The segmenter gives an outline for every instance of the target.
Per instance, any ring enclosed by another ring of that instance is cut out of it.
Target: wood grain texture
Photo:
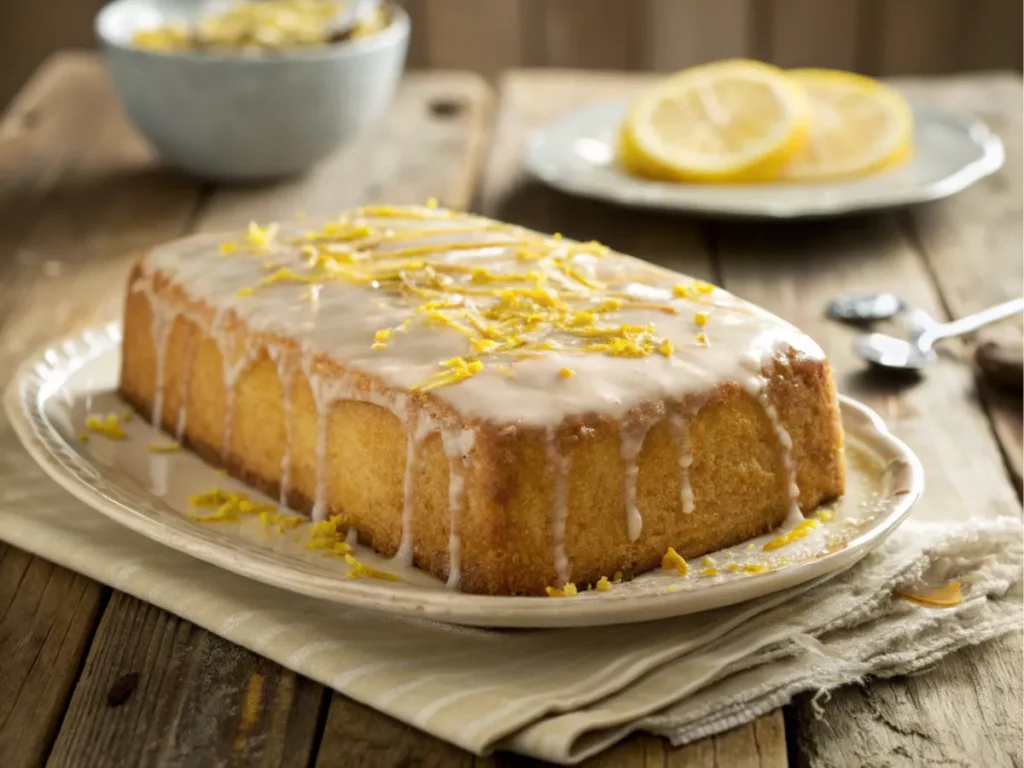
[[[401,768],[412,765],[428,768],[440,767],[471,768],[478,763],[475,756],[452,745],[430,737],[415,729],[335,693],[332,698],[316,760],[316,768],[332,768],[336,766],[349,766],[363,768]]]
[[[824,3],[819,0],[772,0],[766,5],[770,9],[765,20],[767,44],[766,58],[781,67],[826,67],[844,69],[856,69],[859,64],[859,45],[862,32],[860,27],[862,0],[834,0]]]
[[[440,69],[451,68],[468,69],[490,78],[495,77],[503,70],[521,62],[523,32],[521,28],[519,0],[506,0],[496,3],[482,3],[477,0],[429,0],[419,33],[425,40],[427,58],[431,67]]]
[[[646,0],[636,5],[642,20],[639,68],[657,71],[670,71],[723,58],[751,55],[749,44],[753,17],[751,0],[716,0],[712,2],[679,2],[675,0]]]
[[[0,755],[8,768],[37,765],[42,762],[51,744],[79,670],[83,650],[92,636],[105,594],[103,586],[84,577],[0,543],[0,691]]]
[[[63,48],[91,46],[93,42],[92,18],[104,4],[104,0],[63,0],[63,2],[43,5],[31,2],[0,2],[0,91],[0,111],[7,101],[51,54]]]
[[[527,65],[566,66],[600,69],[635,69],[639,58],[639,32],[638,15],[633,4],[615,0],[518,0],[521,4],[522,28],[524,34],[522,63]]]
[[[959,0],[877,0],[878,13],[872,17],[876,24],[873,40],[874,46],[868,70],[877,74],[895,75],[945,74],[970,65],[964,62],[964,51],[960,46],[961,23],[972,13],[970,5]]]
[[[105,612],[49,760],[49,765],[70,767],[122,765],[190,768],[203,765],[306,766],[312,753],[323,688],[156,607],[117,592]]]

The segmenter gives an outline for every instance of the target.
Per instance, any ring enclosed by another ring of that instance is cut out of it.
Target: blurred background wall
[[[492,78],[506,67],[545,66],[664,71],[728,56],[749,56],[787,66],[826,66],[857,70],[873,75],[934,74],[983,69],[1022,69],[1022,0],[401,0],[413,17],[414,26],[409,66],[472,69]],[[53,49],[93,45],[92,18],[105,0],[0,0],[0,109],[36,67]]]

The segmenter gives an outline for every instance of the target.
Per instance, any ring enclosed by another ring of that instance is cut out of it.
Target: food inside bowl
[[[336,22],[345,4],[324,0],[261,0],[257,2],[240,2],[219,13],[206,15],[194,22],[176,20],[157,27],[137,30],[132,36],[132,45],[145,50],[168,53],[190,51],[255,53],[311,49],[368,36],[385,29],[390,24],[390,15],[383,4],[377,6],[347,30],[339,31]]]

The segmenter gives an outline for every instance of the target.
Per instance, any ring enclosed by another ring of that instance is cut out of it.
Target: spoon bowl
[[[871,333],[858,337],[855,341],[855,350],[865,360],[880,367],[910,370],[921,370],[937,357],[932,349],[923,349],[917,344],[885,334]]]

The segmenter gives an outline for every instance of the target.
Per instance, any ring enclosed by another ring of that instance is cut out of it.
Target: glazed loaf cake
[[[546,587],[594,582],[619,570],[626,578],[657,566],[669,546],[689,558],[754,537],[843,493],[842,429],[830,369],[819,347],[788,323],[718,288],[611,251],[596,243],[581,243],[427,205],[423,207],[364,207],[319,226],[250,226],[247,232],[189,237],[151,251],[133,268],[126,301],[121,392],[131,404],[211,462],[317,520],[336,516],[377,551],[417,566],[469,593],[544,594]]]

